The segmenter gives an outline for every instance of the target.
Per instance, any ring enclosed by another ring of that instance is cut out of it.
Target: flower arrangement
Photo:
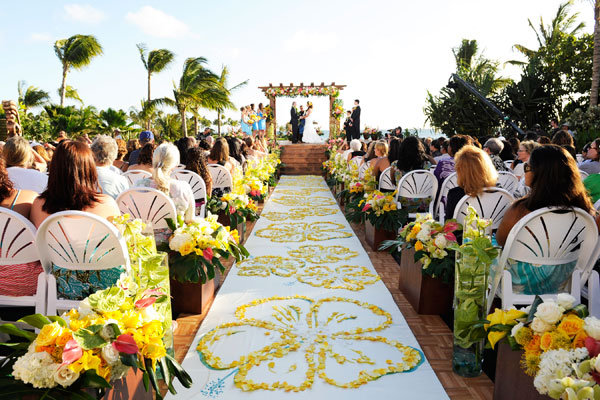
[[[263,115],[267,122],[269,122],[273,120],[273,111],[270,105],[266,105],[268,106],[265,106],[263,111]]]
[[[422,273],[435,278],[439,278],[445,283],[451,283],[454,273],[455,252],[459,247],[454,232],[463,227],[454,220],[449,220],[443,225],[438,222],[429,214],[417,214],[416,220],[404,226],[396,240],[384,242],[382,248],[390,248],[390,252],[395,252],[403,245],[415,249],[414,262],[422,262]]]
[[[391,232],[397,232],[406,222],[409,213],[404,209],[398,209],[395,199],[396,192],[388,193],[383,193],[377,190],[370,193],[365,193],[363,198],[357,204],[358,208],[346,215],[351,221],[356,222],[361,221],[363,217],[371,223],[375,228]]]
[[[343,102],[341,99],[335,99],[332,106],[331,116],[335,118],[336,120],[340,120],[342,117],[344,113]]]
[[[340,92],[338,88],[334,86],[308,87],[298,86],[300,87],[275,87],[266,89],[265,93],[268,98],[283,96],[284,97],[294,97],[301,96],[305,97],[314,96],[327,96],[338,97]]]
[[[375,140],[381,137],[381,131],[377,128],[371,128],[366,126],[363,131],[363,135],[366,139],[367,138],[370,136],[372,140]]]
[[[187,388],[191,387],[191,378],[167,352],[163,339],[164,335],[161,315],[153,308],[157,303],[168,302],[168,296],[159,291],[149,290],[136,294],[128,293],[118,287],[112,287],[95,293],[81,302],[78,309],[72,309],[61,317],[36,314],[19,320],[40,330],[38,334],[19,329],[13,324],[0,325],[0,331],[25,339],[20,343],[3,344],[15,350],[3,362],[3,370],[11,370],[10,383],[3,387],[3,392],[38,395],[42,398],[62,398],[93,399],[86,390],[96,390],[97,399],[103,397],[106,389],[112,388],[111,383],[126,376],[130,367],[139,368],[144,374],[144,380],[151,383],[158,399],[162,398],[158,384],[157,373],[165,379],[170,392],[176,393],[171,383],[175,377]]]
[[[205,283],[215,277],[215,267],[224,273],[225,269],[219,258],[229,259],[232,255],[238,262],[249,255],[246,249],[240,244],[237,230],[226,227],[219,223],[216,215],[210,215],[203,219],[197,219],[190,223],[185,223],[181,220],[178,221],[179,227],[175,226],[174,221],[168,221],[173,233],[165,250],[169,252],[170,267],[171,277],[180,282]]]

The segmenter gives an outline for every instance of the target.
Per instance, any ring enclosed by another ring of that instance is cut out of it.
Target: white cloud
[[[136,12],[129,12],[126,16],[126,20],[132,23],[142,30],[145,34],[161,38],[177,38],[189,36],[196,36],[191,31],[187,24],[173,16],[150,6],[144,6]]]
[[[74,21],[88,23],[92,24],[96,24],[100,22],[105,19],[105,14],[101,10],[97,9],[92,6],[88,4],[69,4],[64,6],[64,9],[66,13],[66,18]]]
[[[51,36],[49,34],[45,33],[31,33],[28,39],[32,42],[51,42],[52,40]]]
[[[330,32],[308,32],[301,30],[296,32],[288,39],[284,41],[284,47],[287,52],[302,52],[323,53],[338,47],[339,41],[337,34]]]

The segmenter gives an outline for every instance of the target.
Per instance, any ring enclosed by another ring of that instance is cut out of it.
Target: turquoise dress
[[[258,121],[252,124],[252,131],[256,131],[259,130],[259,125]],[[257,113],[256,115],[261,115]]]
[[[251,135],[252,133],[252,131],[251,126],[244,121],[243,116],[240,121],[242,131],[247,135]]]
[[[258,114],[261,119],[258,122],[258,130],[266,130],[266,118],[264,118],[264,113],[261,111],[259,111]]]

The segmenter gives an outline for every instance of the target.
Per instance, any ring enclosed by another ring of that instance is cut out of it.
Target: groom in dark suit
[[[299,127],[298,125],[299,117],[298,113],[296,109],[296,102],[292,102],[291,114],[291,118],[290,122],[292,126],[292,143],[297,143],[299,139]]]
[[[354,107],[352,111],[351,117],[352,137],[354,139],[359,139],[360,137],[360,117],[361,109],[359,105],[360,102],[357,98],[354,102]]]

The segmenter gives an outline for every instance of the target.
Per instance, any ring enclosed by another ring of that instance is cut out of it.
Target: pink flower
[[[584,342],[587,349],[589,353],[590,358],[596,357],[600,352],[600,341],[597,340],[591,337],[587,337]]]
[[[236,211],[235,207],[231,206],[230,207],[229,212],[230,214],[234,214]]]
[[[70,339],[65,345],[62,355],[62,361],[63,361],[61,365],[69,365],[78,360],[82,357],[83,351],[76,340]]]
[[[135,307],[139,309],[143,309],[155,303],[156,301],[156,297],[147,297],[149,298],[141,299],[135,302]]]
[[[449,232],[444,235],[444,237],[449,241],[457,242],[455,241],[457,241],[456,237],[453,233]]]
[[[366,204],[363,208],[362,211],[364,212],[368,211],[371,207],[371,205],[370,204]]]
[[[204,258],[208,260],[208,261],[212,261],[212,259],[214,255],[212,248],[206,248],[208,249],[204,249],[203,254]]]
[[[122,334],[112,343],[113,347],[118,351],[122,353],[129,354],[136,354],[138,351],[138,347],[134,339],[131,335],[127,334]]]
[[[451,232],[456,230],[459,228],[459,224],[456,222],[447,222],[443,230],[445,232]]]

